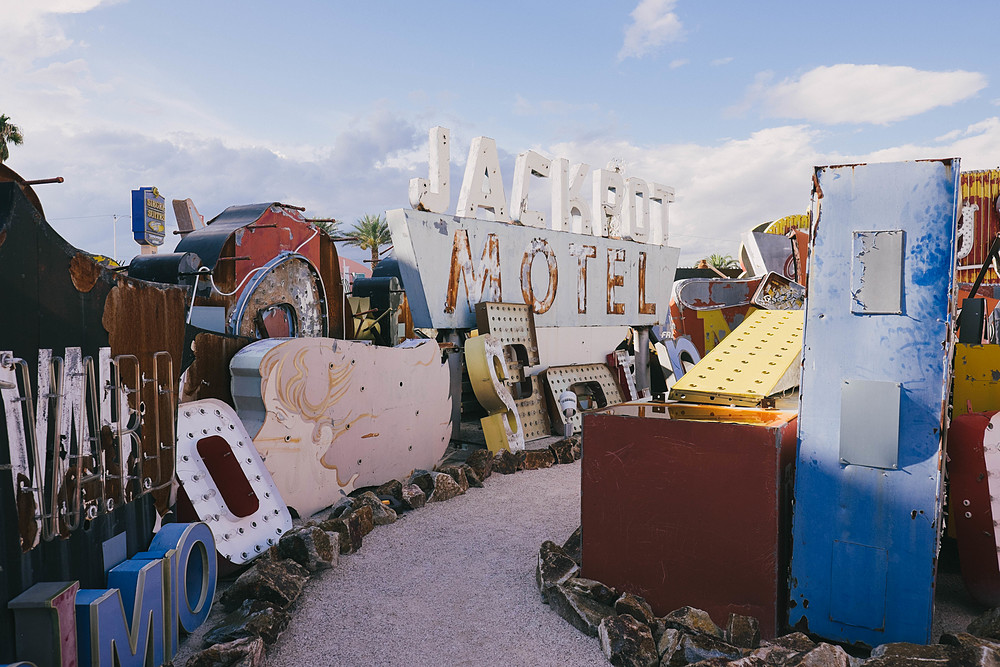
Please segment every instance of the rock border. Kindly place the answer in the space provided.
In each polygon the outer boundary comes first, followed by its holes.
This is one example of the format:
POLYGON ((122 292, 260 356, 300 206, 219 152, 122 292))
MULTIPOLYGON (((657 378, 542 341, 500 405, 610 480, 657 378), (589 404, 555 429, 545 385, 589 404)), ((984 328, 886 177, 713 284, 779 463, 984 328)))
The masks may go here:
POLYGON ((842 646, 796 631, 768 640, 761 640, 758 619, 731 613, 724 628, 720 628, 705 611, 691 607, 683 607, 658 618, 644 599, 627 591, 618 591, 600 582, 580 577, 582 532, 579 527, 562 546, 546 540, 540 547, 536 565, 535 576, 542 602, 583 633, 597 638, 606 657, 614 667, 769 667, 909 667, 915 665, 926 667, 985 667, 1000 664, 1000 608, 988 611, 970 623, 967 633, 943 634, 938 644, 887 643, 865 652, 868 656, 858 656, 861 647, 851 647, 851 654, 842 646))
POLYGON ((394 523, 400 514, 424 507, 428 503, 443 502, 466 493, 469 488, 483 488, 483 481, 493 473, 506 474, 549 467, 578 460, 581 454, 580 438, 576 436, 555 441, 545 448, 512 452, 505 450, 495 453, 483 448, 471 451, 464 462, 445 462, 430 470, 414 469, 405 481, 393 479, 376 488, 360 489, 283 535, 277 544, 253 561, 215 600, 226 612, 226 616, 203 635, 204 647, 187 658, 186 667, 226 667, 236 664, 247 667, 264 665, 266 646, 274 643, 290 622, 290 608, 302 594, 309 579, 318 573, 337 566, 340 558, 362 549, 364 538, 377 527, 394 523), (315 518, 325 512, 325 518, 315 518))

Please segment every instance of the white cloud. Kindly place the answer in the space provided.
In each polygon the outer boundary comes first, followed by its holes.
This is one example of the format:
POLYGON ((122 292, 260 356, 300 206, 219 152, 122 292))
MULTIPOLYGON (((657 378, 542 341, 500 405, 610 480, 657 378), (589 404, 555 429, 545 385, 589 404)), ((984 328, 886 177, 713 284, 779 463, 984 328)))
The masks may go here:
POLYGON ((7 60, 24 65, 32 63, 36 59, 50 56, 61 52, 73 44, 72 40, 68 38, 57 20, 59 15, 83 13, 104 5, 116 4, 122 0, 33 0, 12 3, 4 9, 4 39, 0 51, 0 60, 7 60))
POLYGON ((762 73, 751 88, 748 103, 758 102, 762 105, 764 113, 773 117, 791 118, 829 124, 850 123, 886 124, 920 114, 937 107, 948 106, 971 97, 987 86, 986 77, 980 73, 957 70, 948 72, 923 71, 903 66, 839 64, 818 67, 795 78, 787 78, 777 83, 770 84, 770 73, 762 73))
POLYGON ((711 61, 711 66, 720 66, 728 64, 734 61, 734 57, 724 57, 720 58, 711 61))
POLYGON ((910 144, 878 150, 865 156, 865 161, 882 162, 905 160, 957 157, 961 158, 960 171, 969 171, 1000 168, 1000 118, 992 117, 971 125, 964 129, 948 133, 939 138, 942 143, 910 144))
POLYGON ((627 174, 674 187, 677 199, 670 207, 670 244, 681 248, 681 266, 693 266, 696 261, 713 253, 738 256, 740 235, 758 224, 788 215, 806 213, 810 205, 813 168, 820 165, 960 157, 962 171, 998 168, 1000 161, 1000 118, 992 117, 942 136, 943 141, 896 146, 864 154, 850 155, 820 150, 819 143, 824 136, 821 131, 802 125, 767 128, 744 138, 726 140, 717 145, 677 144, 642 146, 624 142, 604 141, 556 144, 542 151, 547 154, 589 164, 593 167, 605 164, 609 158, 618 158, 627 165, 627 174))
POLYGON ((676 199, 670 209, 670 245, 681 247, 681 265, 689 265, 713 253, 737 255, 741 233, 763 222, 791 214, 805 212, 809 204, 812 167, 820 159, 815 143, 820 133, 805 126, 788 126, 762 130, 745 139, 731 139, 715 146, 692 144, 670 144, 654 146, 640 146, 624 142, 563 143, 553 146, 547 153, 598 166, 605 164, 609 158, 622 159, 627 166, 627 174, 676 188, 676 199))
MULTIPOLYGON (((279 155, 275 150, 259 146, 228 146, 219 140, 188 133, 155 138, 131 131, 99 130, 69 133, 55 128, 32 137, 32 151, 14 151, 7 165, 28 179, 64 176, 64 184, 36 187, 48 220, 70 243, 87 251, 110 255, 112 251, 112 215, 127 216, 130 212, 130 190, 139 186, 156 185, 167 199, 191 197, 207 220, 231 205, 270 201, 280 201, 305 207, 308 217, 334 217, 350 222, 365 214, 407 206, 408 179, 416 174, 413 169, 396 165, 398 156, 423 150, 426 171, 426 132, 391 112, 377 110, 348 123, 329 146, 319 147, 314 160, 279 155)), ((130 242, 127 219, 117 222, 118 256, 126 259, 137 252, 137 247, 130 242)), ((168 229, 173 229, 172 208, 168 206, 168 229)), ((172 247, 177 237, 169 236, 167 242, 172 247)))
POLYGON ((679 40, 683 34, 683 27, 681 21, 673 10, 676 5, 676 0, 641 0, 637 6, 631 13, 632 23, 626 28, 624 42, 618 54, 619 61, 632 57, 640 58, 653 52, 665 43, 679 40))
POLYGON ((686 65, 690 62, 688 59, 675 59, 668 64, 671 69, 676 69, 686 65))

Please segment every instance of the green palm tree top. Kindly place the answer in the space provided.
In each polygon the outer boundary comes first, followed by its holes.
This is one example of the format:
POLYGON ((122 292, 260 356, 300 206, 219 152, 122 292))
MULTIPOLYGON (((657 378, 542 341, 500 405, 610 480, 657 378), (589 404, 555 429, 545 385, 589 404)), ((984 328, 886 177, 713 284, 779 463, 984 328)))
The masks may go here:
POLYGON ((728 255, 712 254, 707 260, 708 264, 718 269, 732 269, 739 268, 739 261, 728 255))
POLYGON ((9 151, 8 144, 13 145, 21 145, 23 142, 23 136, 19 127, 10 123, 10 118, 5 114, 0 114, 0 164, 9 158, 9 151))
POLYGON ((370 249, 372 269, 378 264, 380 247, 391 243, 391 235, 386 220, 380 215, 367 214, 362 218, 357 220, 353 227, 346 232, 347 236, 351 237, 347 244, 358 246, 363 249, 370 249))

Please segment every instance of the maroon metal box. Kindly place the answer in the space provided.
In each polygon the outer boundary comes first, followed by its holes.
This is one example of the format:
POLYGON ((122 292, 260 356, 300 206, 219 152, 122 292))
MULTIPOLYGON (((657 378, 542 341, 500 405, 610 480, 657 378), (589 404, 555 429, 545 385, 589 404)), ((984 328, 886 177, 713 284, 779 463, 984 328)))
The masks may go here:
POLYGON ((784 623, 790 539, 791 497, 796 440, 796 413, 788 411, 642 403, 620 405, 583 416, 582 500, 583 576, 644 597, 659 616, 686 605, 706 610, 717 624, 724 625, 730 612, 757 617, 763 638, 773 637, 784 623))

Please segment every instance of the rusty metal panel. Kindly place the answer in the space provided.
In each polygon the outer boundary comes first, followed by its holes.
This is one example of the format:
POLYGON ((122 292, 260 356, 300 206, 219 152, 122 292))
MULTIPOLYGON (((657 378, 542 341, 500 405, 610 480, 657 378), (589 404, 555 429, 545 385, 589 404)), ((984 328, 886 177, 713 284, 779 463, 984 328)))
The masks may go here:
POLYGON ((343 493, 405 475, 414 468, 431 468, 444 454, 451 432, 450 372, 435 341, 418 341, 391 348, 326 338, 299 338, 259 340, 236 353, 231 363, 236 410, 251 436, 286 503, 304 517, 334 503, 343 493))
MULTIPOLYGON (((990 170, 961 173, 961 219, 958 233, 957 278, 959 282, 972 283, 984 262, 993 239, 1000 230, 1000 219, 998 215, 997 202, 1000 195, 1000 170, 990 170)), ((997 283, 1000 279, 992 268, 987 271, 984 284, 997 283)))
POLYGON ((798 385, 804 316, 802 311, 761 310, 752 314, 724 340, 672 385, 669 396, 671 400, 698 403, 751 407, 756 406, 769 397, 798 385))
POLYGON ((829 639, 873 645, 899 641, 925 643, 931 640, 936 555, 942 520, 942 440, 951 374, 955 235, 959 192, 957 159, 816 168, 814 184, 814 209, 802 368, 789 621, 829 639), (842 462, 842 442, 852 434, 870 448, 878 425, 895 419, 885 411, 851 410, 841 390, 845 383, 898 383, 899 403, 897 469, 842 462), (870 241, 883 234, 901 245, 901 255, 890 245, 885 260, 873 265, 870 241), (857 298, 869 277, 884 286, 900 282, 899 294, 875 295, 875 306, 868 296, 857 298), (855 421, 851 433, 844 432, 841 417, 855 421))
POLYGON ((257 338, 281 336, 346 336, 342 285, 336 249, 329 237, 307 222, 300 209, 279 203, 231 206, 204 227, 188 233, 178 244, 177 252, 197 253, 209 274, 199 274, 199 287, 192 305, 199 309, 225 307, 225 332, 257 338))
MULTIPOLYGON (((122 535, 128 555, 145 548, 157 522, 156 510, 165 511, 174 468, 173 436, 187 291, 181 287, 150 283, 120 275, 70 245, 51 228, 17 184, 0 182, 0 304, 12 326, 0 327, 0 353, 4 373, 20 369, 5 378, 2 391, 25 409, 0 413, 0 538, 7 547, 0 558, 0 602, 9 600, 39 581, 80 580, 84 587, 101 587, 104 581, 103 543, 122 535), (11 450, 28 454, 27 468, 9 459, 11 450), (19 478, 13 479, 8 463, 20 466, 19 478)), ((7 607, 0 603, 0 663, 14 660, 13 619, 7 607)))
POLYGON ((970 595, 980 604, 990 607, 1000 606, 1000 547, 998 525, 1000 521, 1000 426, 1000 413, 992 411, 958 415, 951 423, 948 433, 948 455, 949 493, 963 580, 970 595))
POLYGON ((563 326, 654 325, 665 321, 679 249, 666 246, 408 210, 392 210, 386 214, 415 326, 441 328, 475 328, 474 304, 484 301, 531 304, 538 327, 563 326))
POLYGON ((585 414, 581 512, 583 543, 583 575, 644 597, 660 617, 686 604, 705 610, 721 625, 731 612, 757 617, 763 637, 775 637, 783 622, 788 551, 791 470, 795 459, 795 412, 741 409, 731 411, 754 414, 749 423, 725 423, 672 419, 669 406, 641 402, 585 414))

